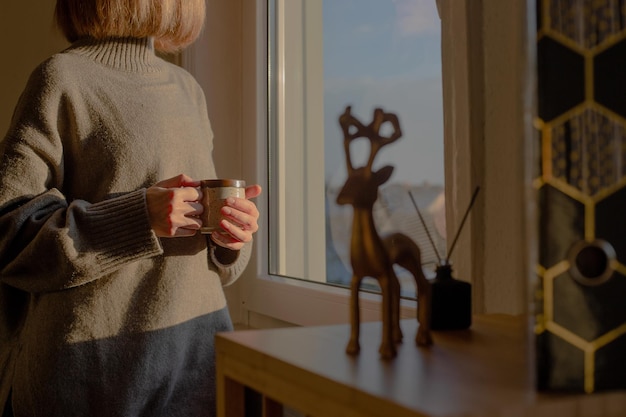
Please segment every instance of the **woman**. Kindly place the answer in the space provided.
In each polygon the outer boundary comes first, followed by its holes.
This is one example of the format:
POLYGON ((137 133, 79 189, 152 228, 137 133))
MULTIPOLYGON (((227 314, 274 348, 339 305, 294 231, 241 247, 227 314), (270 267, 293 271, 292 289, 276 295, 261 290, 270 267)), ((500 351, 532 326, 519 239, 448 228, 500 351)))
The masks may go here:
POLYGON ((250 199, 260 195, 260 186, 247 187, 245 199, 231 199, 223 212, 222 231, 201 235, 199 179, 217 178, 212 157, 212 134, 202 90, 188 72, 157 57, 154 51, 173 52, 194 42, 204 24, 205 0, 57 0, 55 14, 57 23, 72 46, 42 63, 32 74, 18 103, 8 133, 0 143, 0 389, 0 407, 7 415, 24 416, 211 416, 215 414, 214 360, 213 335, 232 328, 222 288, 236 280, 247 264, 259 213, 250 199))

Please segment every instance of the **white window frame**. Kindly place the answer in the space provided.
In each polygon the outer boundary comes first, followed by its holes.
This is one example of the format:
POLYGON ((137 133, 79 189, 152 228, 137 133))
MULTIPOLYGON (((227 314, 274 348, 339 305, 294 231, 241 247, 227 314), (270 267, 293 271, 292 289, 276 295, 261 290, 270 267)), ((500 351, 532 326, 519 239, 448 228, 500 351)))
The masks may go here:
MULTIPOLYGON (((481 193, 465 226, 452 258, 457 277, 473 282, 473 310, 478 313, 523 313, 528 311, 528 291, 533 274, 534 228, 529 226, 533 221, 533 198, 530 175, 533 155, 532 136, 534 59, 534 40, 528 27, 532 27, 534 16, 533 2, 524 0, 437 0, 442 19, 444 116, 444 148, 448 236, 449 242, 462 218, 474 188, 480 184, 481 193)), ((256 315, 298 325, 318 325, 349 322, 348 306, 349 290, 271 275, 268 271, 268 241, 271 224, 268 196, 266 192, 256 200, 262 214, 252 261, 245 274, 227 293, 234 320, 247 325, 256 315)), ((238 174, 250 182, 257 181, 267 191, 268 162, 266 1, 231 0, 230 7, 239 8, 239 39, 232 45, 233 53, 240 53, 240 114, 232 118, 241 124, 241 147, 242 162, 238 174)), ((361 293, 362 317, 363 321, 380 320, 380 296, 361 293)), ((224 27, 208 27, 204 36, 225 39, 224 27)), ((403 317, 415 317, 415 303, 404 301, 401 313, 403 317)), ((197 47, 189 53, 197 59, 211 55, 211 51, 197 47)), ((208 80, 203 84, 211 101, 211 86, 221 80, 208 80)), ((202 68, 195 68, 195 75, 200 75, 202 68)))
POLYGON ((278 173, 289 172, 290 176, 276 175, 277 181, 273 184, 270 204, 274 209, 269 214, 272 237, 277 243, 277 250, 269 254, 272 266, 293 276, 317 282, 325 282, 325 227, 324 176, 317 161, 324 160, 324 139, 323 38, 320 31, 322 24, 322 1, 276 0, 276 12, 270 10, 271 28, 274 18, 276 52, 268 64, 272 74, 268 100, 268 116, 272 121, 268 138, 273 145, 269 148, 277 153, 270 158, 271 170, 278 173))

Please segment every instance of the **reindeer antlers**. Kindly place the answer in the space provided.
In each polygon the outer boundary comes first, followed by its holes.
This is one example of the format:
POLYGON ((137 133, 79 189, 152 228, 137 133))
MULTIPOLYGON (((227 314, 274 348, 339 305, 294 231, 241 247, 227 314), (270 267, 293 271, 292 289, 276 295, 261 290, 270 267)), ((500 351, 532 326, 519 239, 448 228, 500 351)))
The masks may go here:
POLYGON ((398 118, 395 114, 385 112, 379 108, 375 108, 372 122, 366 126, 363 124, 351 114, 351 106, 347 106, 344 112, 340 117, 339 120, 344 136, 344 147, 348 170, 352 172, 353 168, 350 158, 350 151, 349 146, 352 140, 362 137, 369 139, 371 146, 371 151, 367 166, 367 170, 371 170, 372 164, 375 156, 382 147, 395 141, 402 136, 398 118), (390 122, 393 127, 393 131, 388 138, 380 134, 380 129, 385 122, 390 122), (351 128, 356 128, 355 132, 351 134, 351 128))

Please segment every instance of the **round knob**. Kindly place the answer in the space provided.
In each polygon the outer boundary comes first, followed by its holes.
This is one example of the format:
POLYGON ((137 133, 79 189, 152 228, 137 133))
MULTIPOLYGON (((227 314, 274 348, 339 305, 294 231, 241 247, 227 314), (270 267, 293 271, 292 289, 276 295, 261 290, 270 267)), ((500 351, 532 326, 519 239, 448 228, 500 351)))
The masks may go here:
POLYGON ((614 270, 616 255, 615 251, 611 244, 603 240, 598 239, 591 241, 580 241, 573 245, 569 253, 569 260, 570 266, 569 271, 572 277, 578 282, 584 285, 593 286, 602 284, 612 277, 614 270))

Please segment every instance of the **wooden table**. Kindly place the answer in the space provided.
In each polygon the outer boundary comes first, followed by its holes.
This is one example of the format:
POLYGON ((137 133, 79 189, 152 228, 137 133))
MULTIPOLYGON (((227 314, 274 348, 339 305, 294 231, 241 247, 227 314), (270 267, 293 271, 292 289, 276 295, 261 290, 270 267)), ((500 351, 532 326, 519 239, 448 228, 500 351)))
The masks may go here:
POLYGON ((263 417, 282 416, 283 404, 308 416, 321 417, 419 417, 425 416, 528 417, 609 417, 626 416, 626 392, 617 392, 588 395, 548 395, 536 393, 533 385, 532 350, 526 337, 526 319, 499 315, 475 317, 472 328, 466 331, 434 332, 434 345, 429 348, 416 347, 414 341, 417 324, 415 320, 403 320, 404 343, 399 346, 397 359, 386 361, 379 359, 378 348, 381 338, 381 326, 379 322, 361 324, 361 353, 354 358, 343 353, 349 337, 349 325, 237 331, 218 335, 216 341, 218 417, 245 417, 244 392, 247 387, 263 395, 263 417))

